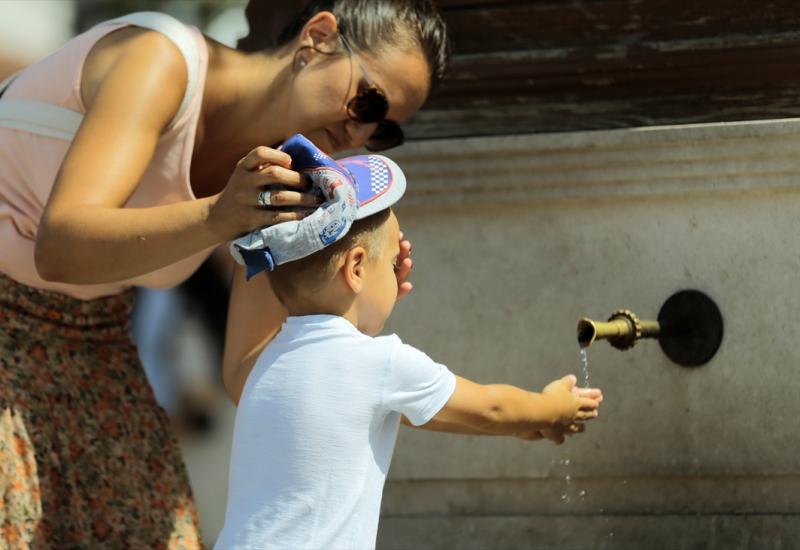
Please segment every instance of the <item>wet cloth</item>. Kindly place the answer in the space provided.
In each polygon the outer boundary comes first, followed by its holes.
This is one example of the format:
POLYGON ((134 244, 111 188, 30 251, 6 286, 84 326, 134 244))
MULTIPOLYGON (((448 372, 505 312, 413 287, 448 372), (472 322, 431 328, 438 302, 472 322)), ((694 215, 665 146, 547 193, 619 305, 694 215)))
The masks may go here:
POLYGON ((162 549, 190 549, 202 547, 197 515, 180 452, 165 412, 156 403, 129 335, 128 319, 133 302, 133 290, 116 296, 83 301, 58 293, 31 289, 0 274, 0 491, 0 545, 7 548, 162 549))
POLYGON ((299 133, 284 141, 280 149, 292 157, 292 169, 306 175, 311 181, 311 190, 326 201, 310 215, 299 221, 291 221, 255 230, 231 243, 230 252, 238 263, 245 266, 247 279, 265 270, 272 271, 275 266, 306 257, 341 239, 349 230, 354 220, 362 219, 390 207, 402 197, 407 185, 402 170, 390 159, 381 155, 363 155, 334 160, 299 133))
POLYGON ((246 382, 236 415, 230 464, 228 500, 225 523, 216 545, 219 550, 312 549, 362 549, 375 547, 381 497, 402 414, 417 426, 428 422, 447 402, 455 388, 455 377, 448 369, 393 335, 373 338, 361 333, 346 318, 330 315, 290 316, 272 342, 263 350, 246 382))

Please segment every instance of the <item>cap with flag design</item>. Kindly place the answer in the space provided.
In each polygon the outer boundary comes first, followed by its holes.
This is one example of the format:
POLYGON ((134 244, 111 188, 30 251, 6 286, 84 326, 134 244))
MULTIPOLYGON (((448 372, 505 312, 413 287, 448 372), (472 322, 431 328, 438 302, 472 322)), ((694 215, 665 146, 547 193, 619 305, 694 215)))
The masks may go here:
POLYGON ((372 154, 349 157, 338 160, 333 159, 299 133, 285 141, 280 149, 292 157, 292 169, 307 175, 311 182, 311 191, 321 194, 325 202, 311 214, 301 220, 281 223, 256 230, 232 242, 229 250, 237 262, 246 267, 248 279, 261 271, 272 270, 278 265, 308 256, 341 239, 349 230, 353 222, 389 208, 402 197, 406 186, 404 174, 394 162, 385 156, 372 154))

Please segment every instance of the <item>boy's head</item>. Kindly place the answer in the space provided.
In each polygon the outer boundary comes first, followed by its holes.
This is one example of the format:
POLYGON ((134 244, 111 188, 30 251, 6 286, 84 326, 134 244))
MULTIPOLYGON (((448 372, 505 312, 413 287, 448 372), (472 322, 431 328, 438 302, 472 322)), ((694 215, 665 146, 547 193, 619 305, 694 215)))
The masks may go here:
POLYGON ((276 267, 268 276, 275 294, 291 315, 330 314, 346 316, 357 325, 358 329, 366 334, 377 335, 390 315, 397 298, 397 282, 395 271, 400 250, 399 223, 391 209, 386 209, 363 219, 356 220, 346 235, 334 243, 306 257, 276 267))
MULTIPOLYGON (((362 155, 333 160, 302 135, 296 134, 285 141, 281 147, 292 159, 292 169, 306 175, 311 185, 310 191, 324 197, 325 202, 301 220, 261 227, 231 242, 230 251, 237 263, 246 267, 246 275, 248 279, 258 273, 303 258, 321 250, 347 233, 352 222, 389 208, 403 196, 406 186, 405 177, 398 165, 383 155, 362 155)), ((258 196, 259 207, 271 204, 271 193, 264 189, 258 196)))

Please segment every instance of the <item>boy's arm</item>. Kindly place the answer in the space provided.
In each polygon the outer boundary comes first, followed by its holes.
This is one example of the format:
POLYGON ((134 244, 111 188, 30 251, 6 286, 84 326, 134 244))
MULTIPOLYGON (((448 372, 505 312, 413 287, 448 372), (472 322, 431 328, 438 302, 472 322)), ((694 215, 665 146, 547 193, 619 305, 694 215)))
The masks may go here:
MULTIPOLYGON (((483 431, 473 427, 449 423, 440 421, 435 418, 425 424, 420 426, 415 426, 406 416, 401 416, 401 423, 406 426, 433 431, 459 434, 470 435, 500 435, 489 432, 483 431)), ((537 437, 529 437, 529 439, 538 439, 542 438, 541 434, 537 437)))
POLYGON ((261 274, 245 282, 244 268, 237 264, 234 269, 229 306, 223 363, 223 381, 228 394, 234 403, 238 404, 244 384, 260 353, 278 332, 287 315, 286 310, 273 293, 267 275, 261 274))
POLYGON ((577 396, 572 391, 574 378, 566 377, 552 384, 542 393, 531 392, 509 385, 481 385, 456 375, 456 387, 450 399, 431 421, 420 427, 440 431, 486 435, 526 435, 530 439, 529 433, 555 426, 566 426, 578 421, 588 420, 597 416, 597 406, 602 398, 598 391, 592 394, 594 398, 577 396))

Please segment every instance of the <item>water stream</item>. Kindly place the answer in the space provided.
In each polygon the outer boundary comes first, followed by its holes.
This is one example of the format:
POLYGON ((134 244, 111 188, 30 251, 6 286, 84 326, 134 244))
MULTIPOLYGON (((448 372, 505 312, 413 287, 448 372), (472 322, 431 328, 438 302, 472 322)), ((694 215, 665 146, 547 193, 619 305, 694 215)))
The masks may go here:
MULTIPOLYGON (((580 350, 581 363, 583 378, 583 388, 589 388, 589 369, 587 348, 582 347, 580 350)), ((561 496, 561 500, 566 503, 571 503, 570 493, 571 475, 567 473, 564 478, 566 483, 565 489, 561 496)), ((571 461, 569 457, 559 461, 558 463, 568 467, 571 461)), ((578 494, 582 502, 586 494, 586 490, 580 490, 578 494)))
POLYGON ((580 350, 581 359, 583 375, 584 376, 583 385, 584 389, 589 387, 589 374, 588 355, 587 348, 583 347, 580 350))

